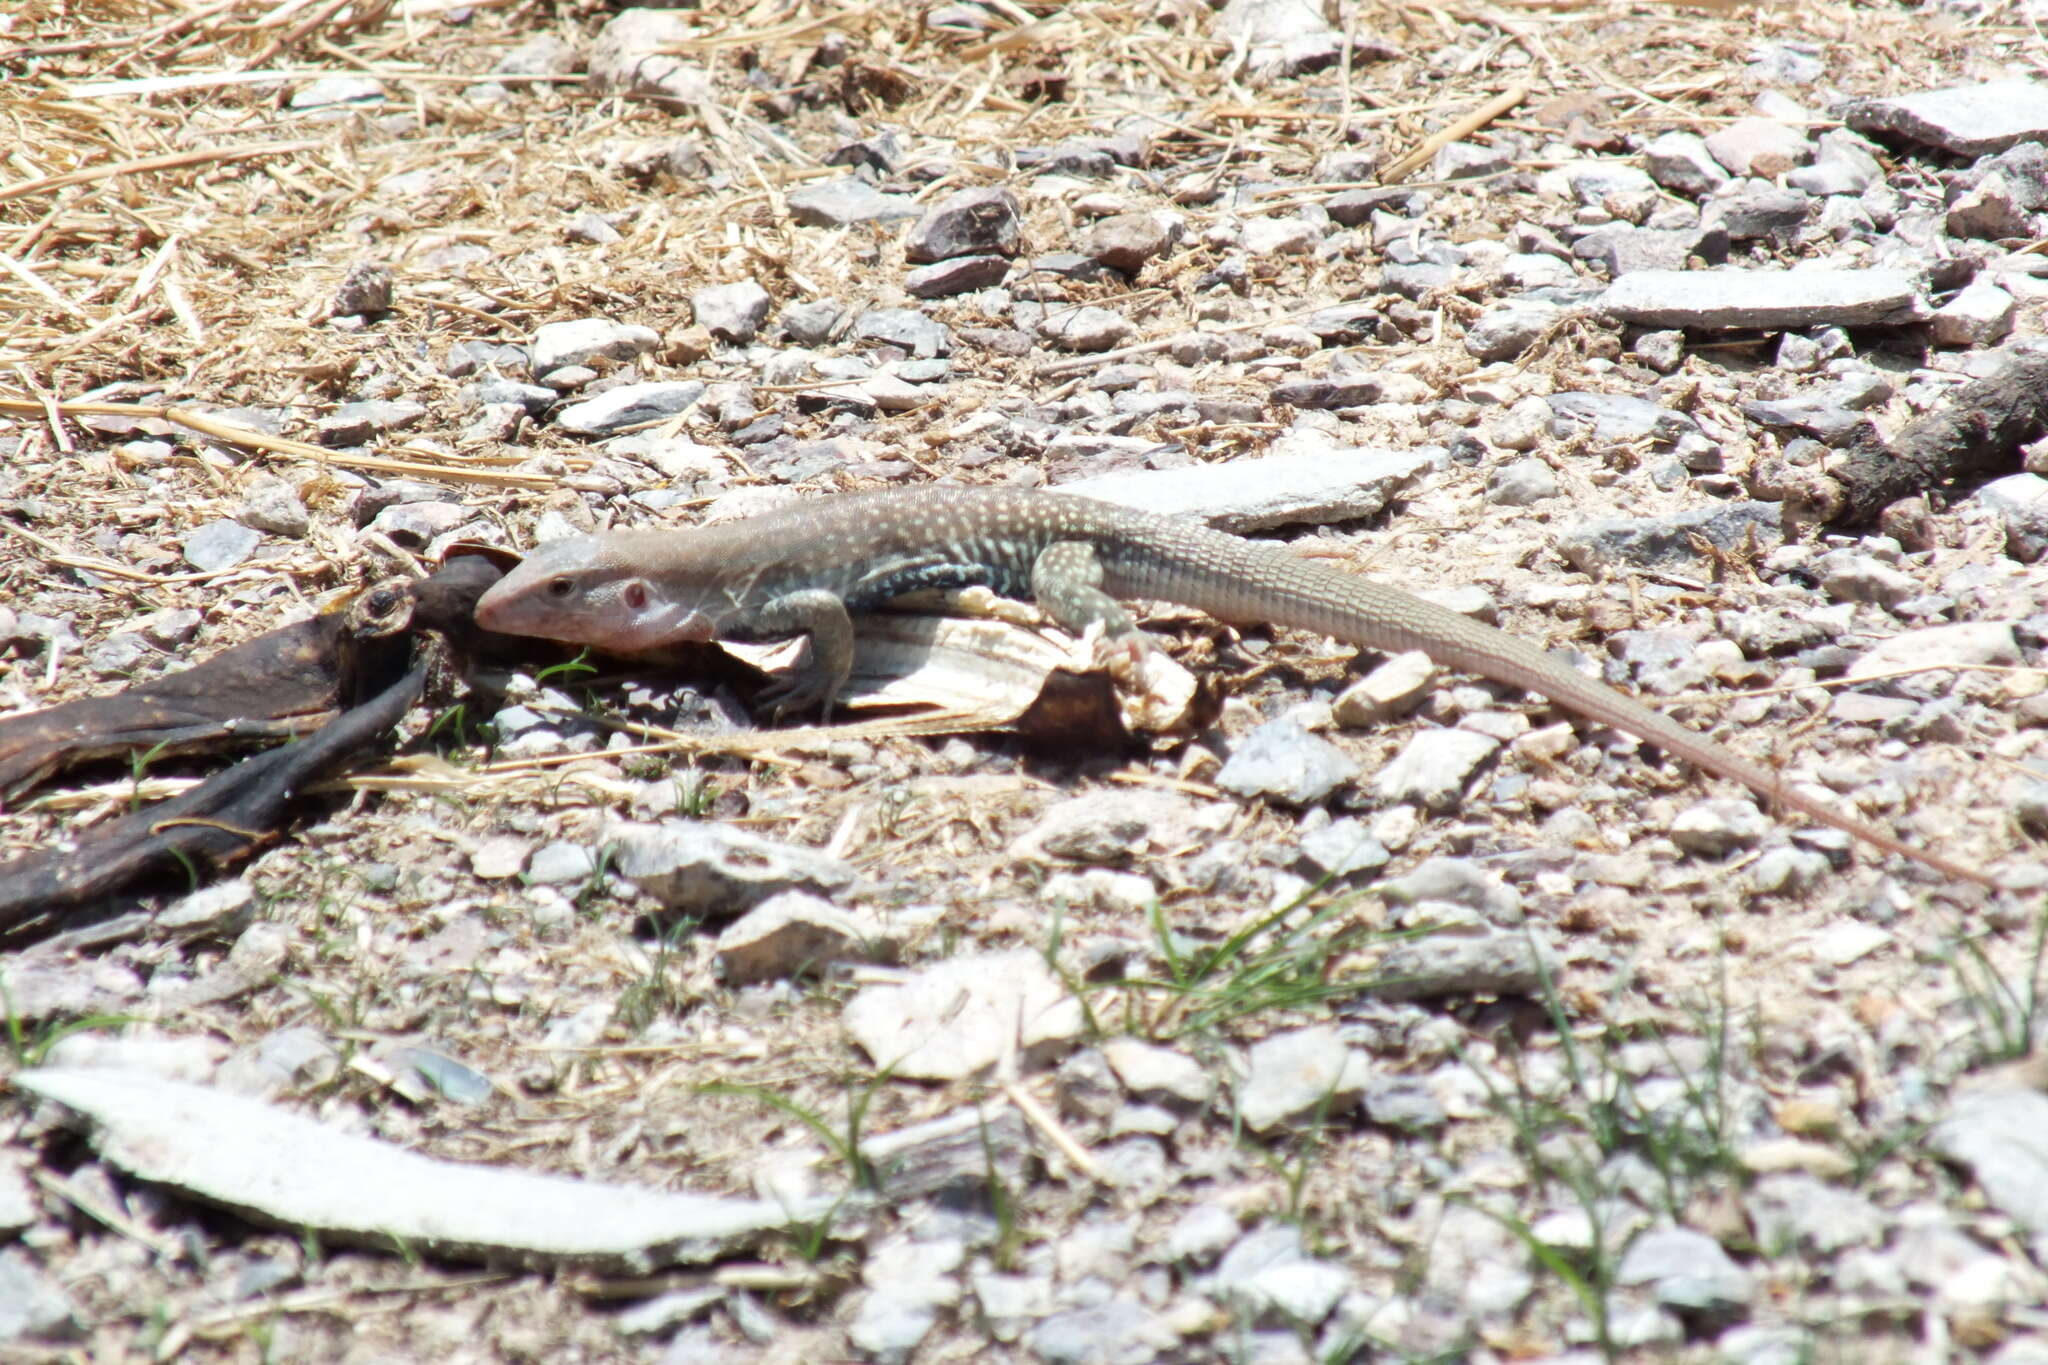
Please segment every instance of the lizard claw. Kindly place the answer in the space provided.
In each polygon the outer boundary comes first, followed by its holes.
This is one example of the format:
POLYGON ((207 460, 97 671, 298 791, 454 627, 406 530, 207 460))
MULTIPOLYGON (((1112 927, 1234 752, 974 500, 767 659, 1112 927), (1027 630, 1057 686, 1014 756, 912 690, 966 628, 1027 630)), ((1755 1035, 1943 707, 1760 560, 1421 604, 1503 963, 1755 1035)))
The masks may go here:
POLYGON ((829 723, 834 690, 815 671, 799 670, 783 674, 756 696, 754 706, 779 724, 786 716, 805 711, 815 706, 820 709, 820 723, 829 723))

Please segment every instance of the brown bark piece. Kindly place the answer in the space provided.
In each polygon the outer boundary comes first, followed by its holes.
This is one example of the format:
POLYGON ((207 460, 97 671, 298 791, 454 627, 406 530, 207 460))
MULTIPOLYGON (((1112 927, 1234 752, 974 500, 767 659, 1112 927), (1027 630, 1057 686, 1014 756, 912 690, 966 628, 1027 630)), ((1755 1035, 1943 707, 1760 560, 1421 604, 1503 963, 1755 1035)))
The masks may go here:
POLYGON ((2048 349, 2015 349, 1993 374, 1960 386, 1941 407, 1909 424, 1888 443, 1871 438, 1851 450, 1849 457, 1819 482, 1834 488, 1822 497, 1824 520, 1836 526, 1871 525, 1889 505, 1962 479, 2017 470, 2019 447, 2048 430, 2048 349))

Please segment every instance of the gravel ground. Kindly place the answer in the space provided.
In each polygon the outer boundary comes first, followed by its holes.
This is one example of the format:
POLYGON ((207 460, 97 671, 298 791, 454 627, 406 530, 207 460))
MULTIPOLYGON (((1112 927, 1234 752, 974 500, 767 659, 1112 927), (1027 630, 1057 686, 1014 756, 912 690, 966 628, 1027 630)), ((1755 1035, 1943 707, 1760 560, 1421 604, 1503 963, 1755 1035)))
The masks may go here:
MULTIPOLYGON (((0 961, 0 1359, 1020 1361, 2048 1359, 2048 1079, 2034 1049, 2048 866, 2048 448, 2029 445, 2048 286, 2048 89, 2026 5, 1801 7, 1779 13, 1618 5, 1397 7, 1239 0, 693 8, 342 4, 28 7, 0 16, 0 706, 12 713, 84 698, 338 606, 463 541, 516 549, 608 526, 744 517, 797 496, 935 482, 1063 486, 1287 541, 1561 651, 1917 845, 1989 870, 1994 894, 1845 839, 1505 689, 1326 641, 1168 611, 1147 618, 1176 660, 1215 686, 1126 746, 855 724, 763 737, 735 677, 537 667, 435 688, 388 753, 314 794, 302 818, 253 861, 176 878, 0 961), (1924 461, 1897 458, 2004 391, 2017 414, 1924 461)), ((206 759, 116 761, 66 775, 9 812, 0 848, 41 850, 209 771, 206 759)), ((1020 626, 979 623, 952 694, 972 731, 977 657, 1064 645, 1020 626)))

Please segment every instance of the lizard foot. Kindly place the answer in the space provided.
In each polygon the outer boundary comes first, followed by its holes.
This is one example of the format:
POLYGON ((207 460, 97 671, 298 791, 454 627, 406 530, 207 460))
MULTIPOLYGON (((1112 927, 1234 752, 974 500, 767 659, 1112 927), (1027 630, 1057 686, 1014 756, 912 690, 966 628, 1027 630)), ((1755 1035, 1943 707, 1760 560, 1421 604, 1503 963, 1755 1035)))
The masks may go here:
POLYGON ((820 724, 829 723, 834 690, 814 670, 799 670, 783 674, 757 695, 754 701, 754 708, 779 723, 787 717, 817 707, 820 712, 820 724))

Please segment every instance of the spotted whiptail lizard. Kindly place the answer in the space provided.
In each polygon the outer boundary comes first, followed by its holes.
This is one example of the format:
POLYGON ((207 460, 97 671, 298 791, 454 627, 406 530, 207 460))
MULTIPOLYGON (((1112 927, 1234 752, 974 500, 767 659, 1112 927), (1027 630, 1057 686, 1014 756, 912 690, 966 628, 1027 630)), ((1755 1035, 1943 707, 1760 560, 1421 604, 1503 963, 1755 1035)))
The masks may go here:
POLYGON ((1285 550, 1195 525, 1080 497, 1034 491, 943 487, 834 496, 706 528, 617 531, 555 542, 535 552, 483 596, 475 616, 488 629, 632 653, 675 642, 810 636, 811 662, 764 695, 777 712, 832 704, 851 671, 854 636, 850 615, 918 590, 985 585, 1006 596, 1030 596, 1060 624, 1078 631, 1099 623, 1111 639, 1135 637, 1136 627, 1118 599, 1158 600, 1193 607, 1235 624, 1263 623, 1315 631, 1352 645, 1390 652, 1420 650, 1440 664, 1536 693, 1586 718, 1626 731, 1713 774, 1744 783, 1769 801, 1963 880, 1996 887, 1990 875, 1941 854, 1911 846, 1784 783, 1770 770, 1495 628, 1361 576, 1316 564, 1285 550))

